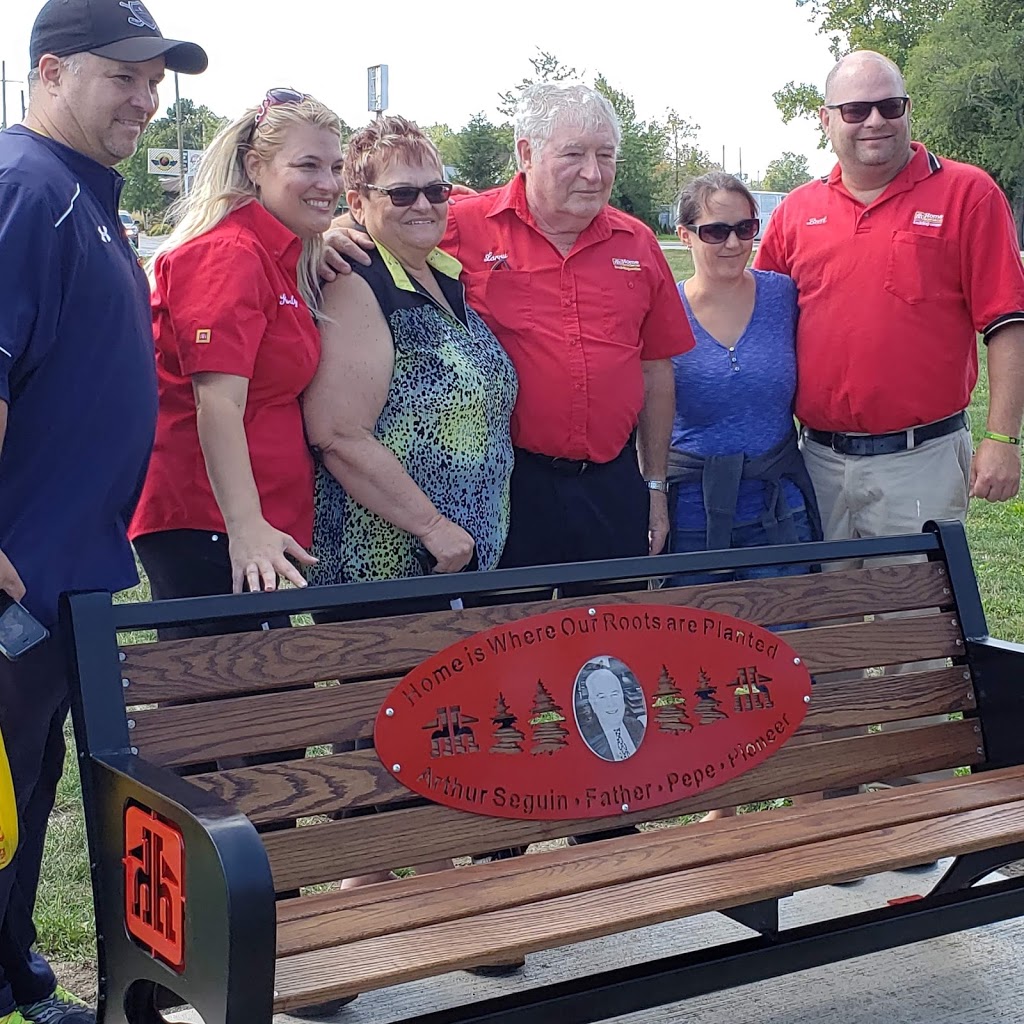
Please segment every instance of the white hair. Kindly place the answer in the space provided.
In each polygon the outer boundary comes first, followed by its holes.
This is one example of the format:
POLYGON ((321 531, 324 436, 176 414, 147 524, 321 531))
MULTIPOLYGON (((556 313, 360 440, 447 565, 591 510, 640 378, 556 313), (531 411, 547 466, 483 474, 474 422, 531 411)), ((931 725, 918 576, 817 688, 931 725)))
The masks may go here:
MULTIPOLYGON (((588 130, 610 128, 614 135, 616 150, 621 142, 621 130, 618 117, 608 99, 596 90, 581 83, 574 83, 545 81, 533 84, 524 89, 518 101, 515 116, 515 141, 526 140, 534 153, 539 152, 551 137, 556 126, 567 126, 588 130)), ((522 170, 522 157, 518 156, 519 165, 522 170)))
MULTIPOLYGON (((81 73, 83 66, 83 62, 80 55, 75 54, 58 59, 62 68, 72 74, 77 75, 81 73)), ((34 67, 28 72, 27 79, 28 88, 30 95, 40 82, 40 78, 38 67, 34 67)))

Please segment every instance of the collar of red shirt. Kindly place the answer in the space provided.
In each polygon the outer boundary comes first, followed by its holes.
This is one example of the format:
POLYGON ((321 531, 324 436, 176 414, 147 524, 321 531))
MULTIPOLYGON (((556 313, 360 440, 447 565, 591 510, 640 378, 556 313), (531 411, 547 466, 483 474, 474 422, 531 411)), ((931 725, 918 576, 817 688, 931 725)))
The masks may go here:
MULTIPOLYGON (((539 231, 527 202, 524 172, 519 171, 507 185, 497 190, 494 202, 486 217, 494 217, 510 209, 523 223, 539 231)), ((614 231, 622 231, 631 234, 635 233, 630 219, 617 217, 613 223, 606 205, 579 236, 575 247, 605 240, 610 237, 614 231)))
MULTIPOLYGON (((927 150, 923 144, 916 142, 911 142, 913 157, 893 180, 876 202, 910 190, 916 184, 943 169, 940 160, 927 150)), ((842 169, 838 161, 828 176, 824 179, 827 184, 849 196, 849 193, 842 181, 842 169)))
POLYGON ((248 228, 259 240, 274 259, 292 267, 296 266, 302 249, 302 240, 272 214, 258 200, 251 200, 233 211, 233 219, 248 228))

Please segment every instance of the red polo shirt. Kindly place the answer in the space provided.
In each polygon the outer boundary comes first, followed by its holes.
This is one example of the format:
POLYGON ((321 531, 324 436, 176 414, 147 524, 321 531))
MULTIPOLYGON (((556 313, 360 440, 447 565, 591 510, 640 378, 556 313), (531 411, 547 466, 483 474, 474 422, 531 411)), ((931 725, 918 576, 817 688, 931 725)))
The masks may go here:
POLYGON ((311 313, 298 291, 296 273, 302 242, 258 202, 249 202, 210 231, 157 259, 151 301, 158 373, 159 407, 156 440, 147 478, 129 536, 182 528, 224 532, 225 523, 211 488, 198 436, 192 374, 214 372, 249 378, 248 396, 243 419, 251 462, 264 519, 305 546, 311 544, 313 511, 313 462, 305 438, 299 397, 311 380, 319 362, 320 340, 311 313))
POLYGON ((811 429, 882 434, 941 419, 967 407, 978 375, 976 332, 987 336, 1008 322, 1024 321, 1024 274, 1012 214, 1004 195, 984 170, 937 157, 915 142, 914 157, 881 197, 865 207, 845 190, 838 165, 827 179, 811 182, 793 191, 772 215, 754 265, 793 276, 799 294, 797 417, 811 429))
POLYGON ((459 200, 450 210, 443 247, 463 264, 468 301, 484 318, 511 357, 519 377, 519 395, 510 426, 514 445, 545 455, 607 463, 622 451, 635 427, 645 399, 641 360, 667 359, 693 347, 693 337, 670 270, 653 233, 638 220, 607 206, 582 233, 567 258, 539 231, 528 208, 522 173, 501 189, 459 200))

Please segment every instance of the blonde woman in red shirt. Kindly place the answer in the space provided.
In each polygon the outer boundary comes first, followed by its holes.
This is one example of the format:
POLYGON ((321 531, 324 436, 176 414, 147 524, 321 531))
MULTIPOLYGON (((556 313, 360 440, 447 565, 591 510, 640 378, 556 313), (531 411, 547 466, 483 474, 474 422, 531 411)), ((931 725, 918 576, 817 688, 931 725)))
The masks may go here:
MULTIPOLYGON (((151 266, 153 319, 159 380, 159 411, 156 441, 147 479, 130 533, 156 599, 275 589, 280 578, 306 585, 298 565, 311 565, 313 464, 303 430, 300 397, 317 369, 321 349, 316 321, 320 295, 316 272, 322 241, 341 193, 342 129, 337 115, 310 96, 288 89, 276 89, 217 135, 203 160, 193 192, 182 203, 178 225, 157 253, 151 266)), ((197 635, 202 625, 164 629, 161 636, 197 635)), ((277 623, 237 622, 238 629, 288 623, 277 623)))

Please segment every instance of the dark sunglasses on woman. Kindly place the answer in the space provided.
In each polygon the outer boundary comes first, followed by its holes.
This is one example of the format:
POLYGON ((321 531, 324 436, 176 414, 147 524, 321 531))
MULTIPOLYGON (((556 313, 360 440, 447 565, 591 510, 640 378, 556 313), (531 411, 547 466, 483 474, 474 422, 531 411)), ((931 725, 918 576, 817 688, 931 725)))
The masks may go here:
POLYGON ((287 88, 275 88, 268 91, 264 99, 260 105, 254 119, 253 130, 259 127, 270 109, 275 106, 287 104, 295 104, 303 102, 306 98, 306 94, 287 88))
POLYGON ((754 239, 760 230, 760 220, 756 218, 750 218, 731 224, 720 222, 698 225, 685 225, 687 230, 696 233, 699 239, 706 244, 722 244, 726 242, 730 234, 734 232, 739 240, 746 241, 754 239))
POLYGON ((447 202, 454 186, 447 182, 440 182, 423 187, 406 186, 384 187, 373 184, 366 184, 365 188, 379 192, 389 197, 394 207, 410 207, 416 202, 421 192, 425 195, 428 202, 435 205, 447 202))
POLYGON ((903 96, 883 99, 875 101, 857 101, 830 105, 826 103, 826 109, 839 110, 842 120, 847 123, 861 123, 867 120, 873 110, 877 109, 881 117, 886 120, 896 120, 902 117, 906 111, 909 97, 903 96))

